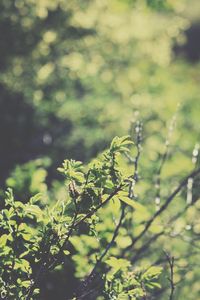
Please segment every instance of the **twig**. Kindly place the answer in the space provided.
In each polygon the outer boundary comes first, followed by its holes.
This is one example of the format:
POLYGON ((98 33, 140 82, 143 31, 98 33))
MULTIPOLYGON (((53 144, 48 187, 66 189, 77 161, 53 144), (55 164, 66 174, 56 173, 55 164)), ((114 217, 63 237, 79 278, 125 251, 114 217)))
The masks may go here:
POLYGON ((133 190, 135 183, 137 183, 139 179, 138 170, 138 165, 141 153, 142 147, 141 148, 142 134, 142 123, 139 121, 137 121, 135 129, 136 139, 136 148, 137 152, 135 158, 131 157, 127 152, 126 155, 126 156, 131 163, 133 163, 134 167, 134 172, 132 176, 131 175, 132 179, 130 182, 129 189, 129 196, 131 199, 136 197, 133 190))
POLYGON ((58 254, 57 252, 57 257, 48 268, 48 270, 50 270, 54 268, 55 268, 55 267, 58 262, 60 254, 62 254, 63 251, 67 244, 72 233, 74 229, 75 224, 77 217, 77 212, 76 212, 73 219, 72 224, 70 227, 70 228, 66 237, 61 247, 60 248, 58 254))
POLYGON ((74 225, 74 229, 75 228, 81 224, 87 219, 97 212, 97 211, 108 203, 122 188, 124 185, 124 183, 121 183, 108 197, 95 208, 84 216, 81 220, 77 221, 74 225))
POLYGON ((125 250, 125 252, 129 251, 135 244, 139 239, 143 237, 145 233, 146 233, 153 222, 162 212, 166 209, 175 197, 182 189, 182 188, 186 186, 189 178, 194 178, 198 175, 200 174, 200 168, 196 169, 198 170, 195 170, 188 175, 179 185, 170 196, 166 199, 165 203, 161 206, 159 210, 155 212, 155 214, 147 221, 145 226, 142 232, 137 236, 133 240, 130 246, 128 246, 125 250))
POLYGON ((165 251, 164 250, 170 269, 170 277, 168 279, 170 283, 170 293, 169 300, 173 300, 174 291, 175 291, 174 275, 174 260, 175 260, 173 256, 172 256, 168 253, 165 251))
MULTIPOLYGON (((97 268, 98 268, 101 263, 103 259, 106 255, 113 244, 114 243, 117 236, 123 220, 125 215, 125 206, 126 205, 122 204, 122 209, 120 218, 118 223, 113 233, 112 239, 111 240, 107 245, 105 249, 96 263, 92 270, 88 276, 81 284, 78 290, 77 296, 78 295, 84 294, 84 296, 86 295, 84 291, 84 290, 88 288, 88 287, 92 282, 95 277, 97 268)), ((81 299, 82 297, 83 296, 78 296, 78 299, 81 299)))
POLYGON ((120 218, 118 223, 113 233, 112 239, 111 240, 107 246, 106 247, 106 248, 98 260, 91 273, 91 275, 94 274, 94 273, 99 265, 100 264, 107 253, 112 246, 115 241, 115 240, 117 236, 123 220, 125 215, 125 206, 126 205, 122 204, 122 209, 120 218))
POLYGON ((147 251, 152 243, 153 242, 154 242, 165 232, 163 231, 160 232, 154 235, 145 243, 141 246, 142 247, 138 249, 135 254, 131 259, 131 262, 136 262, 140 257, 142 253, 147 251))
POLYGON ((177 110, 172 118, 168 131, 167 137, 165 143, 165 149, 163 154, 162 155, 159 168, 158 169, 156 176, 156 181, 155 186, 156 190, 155 203, 159 209, 160 203, 161 194, 160 196, 161 190, 161 175, 162 171, 167 159, 169 151, 170 142, 173 131, 175 126, 177 115, 177 114, 179 107, 177 107, 177 110))
MULTIPOLYGON (((133 262, 137 261, 140 257, 142 253, 147 251, 152 243, 153 242, 155 242, 161 235, 165 233, 164 229, 163 231, 160 232, 152 236, 141 248, 137 249, 135 254, 131 260, 133 262)), ((180 211, 171 218, 170 219, 165 226, 167 226, 173 223, 178 218, 187 211, 187 209, 193 205, 197 200, 192 203, 193 204, 188 204, 180 211)))

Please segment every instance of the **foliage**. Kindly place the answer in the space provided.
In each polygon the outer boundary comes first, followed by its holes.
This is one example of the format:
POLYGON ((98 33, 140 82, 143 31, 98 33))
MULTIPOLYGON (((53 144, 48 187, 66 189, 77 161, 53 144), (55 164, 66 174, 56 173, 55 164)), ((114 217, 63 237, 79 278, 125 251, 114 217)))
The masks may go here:
MULTIPOLYGON (((85 241, 92 240, 99 235, 99 241, 95 243, 101 243, 100 235, 95 228, 100 222, 101 212, 98 217, 97 212, 103 208, 109 202, 113 201, 117 203, 118 209, 125 210, 124 206, 119 202, 124 200, 119 192, 126 191, 129 184, 129 177, 125 176, 119 169, 118 156, 130 150, 126 147, 132 143, 127 136, 122 138, 116 137, 112 142, 109 150, 105 152, 101 158, 92 163, 86 172, 83 171, 82 163, 71 160, 64 161, 63 167, 58 170, 65 175, 69 189, 68 199, 62 203, 57 202, 53 208, 46 207, 42 211, 39 204, 41 195, 37 194, 33 197, 25 204, 15 200, 11 188, 6 192, 7 196, 5 200, 5 207, 1 212, 0 216, 2 233, 1 238, 1 299, 35 299, 40 292, 38 286, 42 276, 47 272, 59 265, 63 264, 65 256, 71 257, 69 243, 74 243, 78 235, 86 237, 85 241), (83 225, 87 227, 81 229, 83 225)), ((154 279, 157 279, 160 272, 160 268, 152 267, 139 275, 135 274, 128 260, 111 257, 105 261, 107 265, 112 268, 106 272, 105 288, 101 292, 107 294, 110 300, 121 295, 132 295, 134 299, 141 299, 146 292, 146 288, 154 288, 154 279), (128 267, 130 268, 130 272, 127 278, 128 267), (124 280, 127 284, 122 284, 124 280)), ((85 250, 88 257, 95 265, 94 253, 90 254, 92 249, 85 250)), ((72 256, 72 260, 76 258, 77 254, 72 256)))
POLYGON ((34 196, 36 194, 40 192, 43 193, 43 199, 47 190, 46 178, 47 176, 47 167, 49 166, 50 162, 48 158, 46 159, 38 159, 21 165, 17 165, 10 175, 6 180, 6 185, 11 188, 15 191, 15 197, 19 199, 23 202, 25 202, 30 196, 34 196))
MULTIPOLYGON (((191 230, 188 225, 184 228, 185 214, 198 213, 199 207, 199 200, 194 196, 191 203, 179 204, 180 208, 175 211, 167 209, 171 202, 186 196, 181 191, 187 187, 190 193, 189 181, 194 180, 194 184, 200 172, 198 168, 188 175, 154 212, 150 200, 143 202, 142 197, 140 201, 135 194, 135 189, 139 182, 137 162, 131 158, 132 152, 141 150, 138 144, 134 144, 128 136, 114 138, 108 150, 104 152, 87 166, 83 165, 81 161, 65 160, 59 171, 64 175, 68 192, 64 200, 58 199, 53 205, 48 203, 44 206, 41 201, 43 195, 37 194, 26 203, 15 200, 11 188, 6 192, 5 208, 1 210, 0 216, 1 230, 0 246, 1 266, 1 279, 0 283, 2 299, 41 299, 43 294, 43 284, 50 273, 58 272, 72 264, 74 265, 74 275, 78 281, 74 290, 71 291, 67 281, 65 285, 65 297, 76 299, 144 299, 149 297, 156 298, 160 294, 166 300, 170 287, 167 280, 169 255, 167 260, 159 261, 158 257, 164 258, 164 253, 160 252, 160 243, 169 251, 173 251, 179 260, 184 260, 191 245, 184 245, 185 239, 189 238, 187 231, 191 230), (169 236, 183 239, 183 245, 179 246, 176 242, 169 244, 169 236), (143 255, 148 248, 150 256, 146 259, 143 255), (128 164, 130 160, 134 163, 134 168, 128 164), (177 232, 180 227, 181 233, 177 232)), ((178 278, 184 276, 177 263, 171 267, 171 278, 178 278)), ((190 225, 193 229, 191 234, 195 236, 197 224, 194 219, 194 224, 190 225)), ((138 153, 135 159, 139 159, 138 153)), ((136 126, 136 133, 139 134, 136 126)), ((175 287, 175 283, 171 281, 175 287)))

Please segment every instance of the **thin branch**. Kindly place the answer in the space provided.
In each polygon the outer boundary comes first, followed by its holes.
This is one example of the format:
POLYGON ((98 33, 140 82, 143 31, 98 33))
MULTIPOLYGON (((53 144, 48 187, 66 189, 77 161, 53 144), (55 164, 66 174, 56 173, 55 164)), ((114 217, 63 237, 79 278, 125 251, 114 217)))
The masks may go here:
POLYGON ((77 217, 77 210, 76 212, 73 219, 72 224, 63 243, 59 250, 58 254, 57 252, 57 256, 56 258, 48 268, 48 270, 50 270, 54 268, 56 268, 54 267, 58 264, 59 258, 67 244, 69 240, 69 239, 71 236, 74 229, 75 224, 77 217))
POLYGON ((177 116, 177 112, 178 112, 179 107, 178 105, 177 110, 172 118, 168 131, 167 137, 165 141, 165 147, 164 152, 162 155, 159 168, 158 169, 156 176, 156 181, 155 186, 156 190, 155 203, 158 208, 159 208, 161 195, 160 196, 161 190, 161 174, 164 166, 167 160, 169 151, 170 142, 173 131, 174 130, 177 116))
POLYGON ((142 123, 139 121, 138 120, 134 129, 136 136, 136 140, 135 145, 136 143, 136 148, 137 152, 135 158, 131 157, 127 152, 126 155, 127 157, 130 162, 133 163, 134 167, 134 172, 132 176, 132 181, 130 181, 129 190, 129 196, 131 199, 136 197, 136 195, 134 195, 134 191, 133 190, 135 183, 137 183, 139 179, 138 168, 139 161, 141 153, 142 147, 141 148, 142 134, 142 123))
POLYGON ((151 225, 156 218, 161 215, 164 210, 165 212, 165 210, 176 196, 187 184, 189 178, 194 178, 198 175, 200 174, 200 168, 197 169, 192 172, 186 177, 182 181, 179 185, 170 196, 166 199, 165 203, 161 206, 159 210, 155 212, 155 214, 147 221, 145 226, 142 232, 137 236, 133 240, 130 246, 128 246, 125 250, 125 252, 129 251, 135 244, 139 239, 143 237, 148 230, 151 225))
POLYGON ((108 252, 109 250, 113 245, 117 236, 123 220, 125 215, 125 206, 123 203, 122 206, 123 204, 122 208, 121 215, 118 223, 113 233, 112 239, 111 240, 107 246, 106 247, 106 248, 100 257, 97 261, 97 262, 91 273, 91 275, 94 274, 97 268, 100 264, 105 256, 108 252))
MULTIPOLYGON (((85 291, 83 290, 87 290, 88 287, 92 282, 96 275, 96 271, 97 269, 100 265, 106 255, 111 247, 112 247, 118 234, 120 228, 125 215, 125 206, 126 205, 122 204, 122 209, 120 218, 118 223, 113 233, 112 239, 111 240, 107 245, 105 249, 97 261, 95 265, 92 270, 88 276, 81 284, 78 290, 77 295, 85 294, 85 291)), ((82 297, 83 296, 78 296, 78 299, 81 299, 82 297)))
POLYGON ((164 250, 170 269, 170 277, 168 279, 170 283, 170 293, 169 300, 173 300, 174 293, 175 289, 174 276, 174 259, 175 261, 174 257, 169 254, 165 251, 164 250))
MULTIPOLYGON (((120 184, 107 198, 104 202, 102 202, 92 211, 87 214, 80 220, 76 222, 77 216, 77 212, 75 215, 71 226, 67 236, 62 246, 59 251, 58 255, 58 257, 60 253, 61 254, 67 243, 75 228, 81 224, 87 219, 97 212, 97 211, 105 205, 120 191, 123 186, 123 184, 120 184)), ((54 268, 55 266, 55 261, 50 267, 50 269, 54 268)))
MULTIPOLYGON (((137 249, 135 254, 131 260, 133 262, 137 261, 140 257, 142 253, 146 252, 149 248, 151 246, 152 242, 155 242, 161 235, 165 233, 165 231, 162 231, 154 235, 145 243, 143 245, 141 248, 137 249)), ((171 225, 173 222, 177 220, 177 218, 178 218, 186 212, 188 208, 195 204, 197 200, 191 204, 187 204, 182 210, 177 213, 171 218, 170 219, 165 226, 171 225)))
POLYGON ((131 262, 136 262, 140 257, 142 253, 147 251, 152 243, 153 242, 155 242, 160 236, 164 234, 164 231, 161 231, 161 232, 154 235, 145 243, 141 246, 142 247, 138 249, 135 254, 131 259, 131 262))
POLYGON ((81 224, 87 219, 89 218, 97 212, 97 211, 108 203, 122 188, 124 185, 124 183, 121 183, 108 197, 91 211, 85 215, 82 219, 78 221, 74 224, 74 228, 75 228, 81 224))

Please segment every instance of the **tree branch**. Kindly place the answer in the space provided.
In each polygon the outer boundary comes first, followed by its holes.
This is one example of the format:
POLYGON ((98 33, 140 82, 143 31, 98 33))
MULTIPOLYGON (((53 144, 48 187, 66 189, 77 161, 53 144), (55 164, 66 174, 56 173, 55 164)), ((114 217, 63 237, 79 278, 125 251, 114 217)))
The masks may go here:
POLYGON ((125 252, 129 251, 135 244, 139 239, 143 237, 148 230, 151 225, 156 218, 166 209, 175 197, 187 184, 189 178, 194 178, 198 175, 200 174, 200 167, 192 172, 186 177, 185 177, 179 185, 174 191, 166 200, 165 202, 155 214, 147 221, 145 226, 142 232, 137 236, 133 240, 130 246, 128 246, 125 250, 125 252))

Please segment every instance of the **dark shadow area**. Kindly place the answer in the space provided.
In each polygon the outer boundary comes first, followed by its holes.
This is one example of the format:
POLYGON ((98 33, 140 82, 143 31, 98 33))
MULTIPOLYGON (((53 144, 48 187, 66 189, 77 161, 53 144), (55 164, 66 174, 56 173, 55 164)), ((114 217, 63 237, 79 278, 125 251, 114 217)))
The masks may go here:
POLYGON ((193 63, 195 63, 199 61, 200 59, 200 23, 198 22, 199 23, 194 23, 189 29, 185 31, 186 41, 187 42, 183 45, 180 46, 175 44, 174 51, 177 56, 185 57, 184 58, 193 63))
POLYGON ((71 125, 67 122, 62 122, 53 115, 49 114, 48 119, 50 123, 44 124, 39 121, 44 119, 33 107, 25 102, 21 94, 12 94, 1 85, 0 88, 0 110, 1 114, 0 123, 0 135, 1 139, 0 154, 0 183, 2 184, 7 177, 10 171, 16 164, 20 164, 44 155, 48 155, 51 157, 58 154, 59 159, 55 160, 55 164, 64 158, 66 154, 64 147, 58 147, 54 150, 54 141, 62 136, 64 137, 70 130, 71 125))
POLYGON ((48 183, 55 177, 57 173, 56 169, 66 157, 67 152, 72 151, 73 158, 84 159, 82 141, 77 145, 68 145, 68 139, 71 133, 72 126, 71 122, 67 118, 63 119, 59 118, 56 112, 58 106, 54 96, 57 91, 62 90, 66 95, 70 95, 70 91, 75 91, 77 98, 81 98, 84 93, 84 88, 78 80, 73 81, 67 75, 62 77, 60 71, 55 68, 53 76, 48 82, 42 85, 35 85, 35 79, 39 67, 44 65, 51 61, 55 62, 59 55, 68 54, 67 48, 73 41, 77 41, 83 37, 95 33, 91 30, 72 26, 67 23, 71 15, 71 11, 63 11, 59 5, 55 10, 49 10, 46 18, 42 19, 35 15, 34 5, 30 4, 25 4, 22 12, 16 1, 0 1, 0 32, 1 36, 0 47, 0 69, 1 73, 4 78, 0 83, 0 137, 1 141, 0 150, 0 186, 3 187, 4 183, 10 172, 16 165, 24 163, 39 157, 47 156, 51 159, 53 163, 48 171, 48 183), (39 55, 35 58, 33 53, 39 44, 43 39, 44 32, 54 30, 58 38, 58 42, 62 47, 62 42, 66 40, 69 43, 64 45, 63 49, 58 51, 57 46, 49 46, 48 61, 46 56, 39 55), (7 86, 7 80, 13 81, 19 81, 23 78, 26 85, 26 93, 23 92, 23 87, 18 88, 19 92, 9 83, 7 86), (34 106, 33 99, 34 91, 38 89, 43 93, 42 105, 34 106), (22 66, 23 74, 13 76, 13 66, 15 66, 15 59, 23 62, 22 66), (32 26, 24 26, 24 15, 25 11, 32 26))

